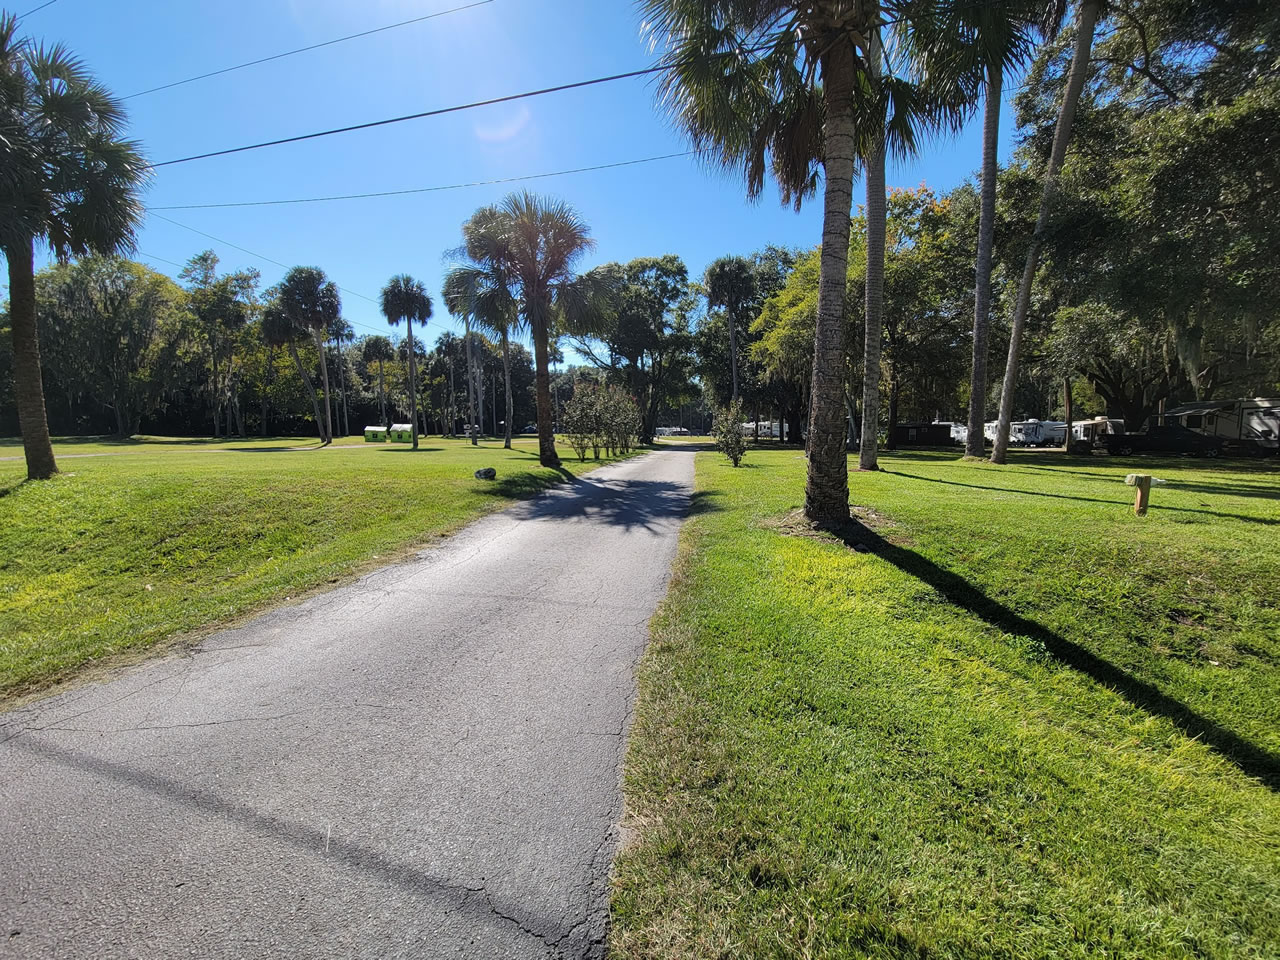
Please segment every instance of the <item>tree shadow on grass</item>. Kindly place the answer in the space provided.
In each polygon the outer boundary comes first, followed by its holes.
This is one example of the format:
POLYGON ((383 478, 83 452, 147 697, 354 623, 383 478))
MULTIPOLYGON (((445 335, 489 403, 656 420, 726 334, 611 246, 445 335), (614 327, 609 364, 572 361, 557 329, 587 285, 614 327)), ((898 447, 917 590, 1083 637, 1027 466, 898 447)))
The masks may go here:
MULTIPOLYGON (((1121 506, 1131 505, 1132 500, 1113 500, 1014 488, 1008 488, 983 484, 972 484, 959 481, 916 475, 899 471, 888 470, 881 467, 881 473, 926 482, 997 492, 1056 499, 1121 506)), ((1164 511, 1199 514, 1266 525, 1280 525, 1280 518, 1261 517, 1186 507, 1171 506, 1152 502, 1149 509, 1152 514, 1164 511)))
POLYGON ((1274 791, 1280 791, 1280 758, 1234 733, 1153 686, 1039 624, 1024 617, 990 597, 965 578, 938 565, 919 553, 893 544, 863 524, 851 521, 847 526, 831 532, 849 547, 863 548, 937 590, 947 601, 1006 633, 1039 641, 1056 660, 1123 696, 1130 704, 1171 721, 1187 736, 1199 740, 1274 791))

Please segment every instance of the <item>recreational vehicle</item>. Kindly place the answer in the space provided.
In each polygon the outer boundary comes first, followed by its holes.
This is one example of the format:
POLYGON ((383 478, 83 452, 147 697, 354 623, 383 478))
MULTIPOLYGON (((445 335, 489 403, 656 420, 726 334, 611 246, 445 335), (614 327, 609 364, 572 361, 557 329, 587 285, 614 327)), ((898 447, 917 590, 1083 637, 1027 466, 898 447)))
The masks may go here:
POLYGON ((1010 444, 1016 446, 1034 446, 1061 445, 1065 439, 1065 423, 1056 421, 1042 421, 1034 419, 1012 423, 1010 427, 1010 444))
POLYGON ((1226 452, 1249 453, 1261 455, 1275 455, 1280 452, 1280 398, 1244 398, 1242 399, 1207 401, 1176 407, 1165 412, 1163 418, 1165 424, 1176 424, 1206 436, 1218 437, 1223 440, 1226 452))

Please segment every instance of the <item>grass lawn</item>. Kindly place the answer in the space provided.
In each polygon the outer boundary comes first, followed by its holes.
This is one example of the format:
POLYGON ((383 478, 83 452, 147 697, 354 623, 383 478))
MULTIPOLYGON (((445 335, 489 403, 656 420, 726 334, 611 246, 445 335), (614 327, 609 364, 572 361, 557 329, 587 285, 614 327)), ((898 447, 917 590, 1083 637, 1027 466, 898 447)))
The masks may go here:
MULTIPOLYGON (((316 441, 293 439, 215 443, 158 438, 129 442, 57 442, 63 473, 51 481, 27 484, 22 460, 0 462, 0 695, 13 695, 41 687, 97 660, 147 647, 171 635, 215 624, 401 556, 407 551, 482 514, 549 486, 561 476, 537 465, 535 442, 504 451, 499 440, 473 448, 464 441, 425 437, 417 454, 406 445, 353 443, 297 452, 287 448, 316 441), (497 468, 497 481, 476 481, 472 472, 485 465, 497 468), (65 453, 108 454, 70 459, 65 453)), ((565 469, 577 473, 595 466, 561 449, 565 469)), ((4 441, 20 457, 20 444, 4 441)))
POLYGON ((685 528, 676 573, 644 660, 626 771, 626 842, 614 869, 611 946, 615 957, 1009 958, 1280 957, 1280 463, 1088 458, 1013 452, 1008 467, 959 462, 955 454, 901 453, 883 458, 884 473, 851 473, 852 496, 872 532, 840 538, 810 533, 793 515, 803 496, 804 462, 797 451, 753 451, 738 471, 713 452, 698 454, 699 512, 685 528), (1171 482, 1154 488, 1150 515, 1135 519, 1123 475, 1148 471, 1171 482))

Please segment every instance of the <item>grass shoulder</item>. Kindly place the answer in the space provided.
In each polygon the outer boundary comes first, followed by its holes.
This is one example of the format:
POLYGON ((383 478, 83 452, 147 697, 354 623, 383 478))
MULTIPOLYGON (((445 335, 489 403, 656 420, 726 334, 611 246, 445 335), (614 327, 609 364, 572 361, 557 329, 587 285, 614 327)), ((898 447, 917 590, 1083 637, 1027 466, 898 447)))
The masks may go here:
POLYGON ((563 449, 560 471, 540 467, 535 445, 518 443, 508 452, 498 441, 479 444, 424 437, 419 451, 396 445, 349 444, 298 449, 290 440, 237 441, 228 446, 165 440, 129 444, 126 455, 89 445, 96 456, 63 460, 63 473, 49 481, 28 483, 21 462, 0 463, 0 694, 9 702, 100 666, 115 666, 177 638, 197 637, 267 607, 340 582, 399 559, 480 516, 601 464, 579 462, 563 449), (495 466, 496 481, 475 480, 475 469, 495 466))
POLYGON ((642 663, 625 779, 628 841, 615 866, 611 947, 617 957, 876 957, 1265 956, 1280 936, 1280 801, 1267 769, 1280 753, 1273 703, 1280 702, 1280 611, 1273 596, 1280 560, 1273 543, 1280 512, 1275 465, 1141 460, 1141 469, 1171 481, 1155 491, 1150 515, 1136 519, 1123 477, 1140 463, 1016 454, 1006 467, 956 461, 954 454, 898 453, 850 484, 871 532, 861 551, 830 535, 794 536, 786 517, 799 508, 805 462, 791 451, 751 451, 756 470, 735 470, 713 453, 698 456, 698 489, 708 507, 687 523, 669 596, 653 623, 653 641, 642 663), (1128 685, 1104 683, 1055 644, 1056 637, 1117 672, 1128 685), (1225 732, 1214 745, 1193 733, 1197 722, 1225 732))

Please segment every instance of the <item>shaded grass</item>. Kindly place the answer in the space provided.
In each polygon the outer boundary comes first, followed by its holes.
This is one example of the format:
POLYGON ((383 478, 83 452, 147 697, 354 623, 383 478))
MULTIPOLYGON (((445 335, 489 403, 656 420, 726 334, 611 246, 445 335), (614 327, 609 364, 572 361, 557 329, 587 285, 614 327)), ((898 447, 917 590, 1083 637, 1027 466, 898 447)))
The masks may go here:
POLYGON ((1270 957, 1280 942, 1280 798, 1272 788, 1279 753, 1280 553, 1275 544, 1280 474, 1273 463, 1203 464, 1177 460, 1065 460, 1058 455, 1017 455, 1006 468, 916 452, 884 458, 885 473, 852 475, 853 496, 869 529, 841 540, 796 523, 805 463, 795 452, 751 452, 756 471, 733 470, 714 454, 698 455, 698 488, 718 508, 688 521, 675 577, 643 663, 626 773, 628 843, 615 865, 611 950, 625 957, 1270 957), (1135 519, 1123 474, 1140 470, 1172 481, 1154 489, 1152 513, 1135 519))
POLYGON ((197 630, 388 561, 478 516, 598 465, 567 460, 561 471, 542 469, 524 448, 504 452, 499 441, 473 448, 464 442, 431 438, 416 455, 397 445, 341 446, 297 452, 273 450, 278 441, 232 442, 248 449, 201 452, 206 445, 167 443, 155 453, 144 443, 139 453, 65 460, 62 474, 49 481, 27 484, 22 462, 0 463, 0 693, 11 695, 35 689, 112 655, 145 648, 175 633, 197 630), (472 472, 485 465, 497 468, 497 482, 476 481, 472 472))

